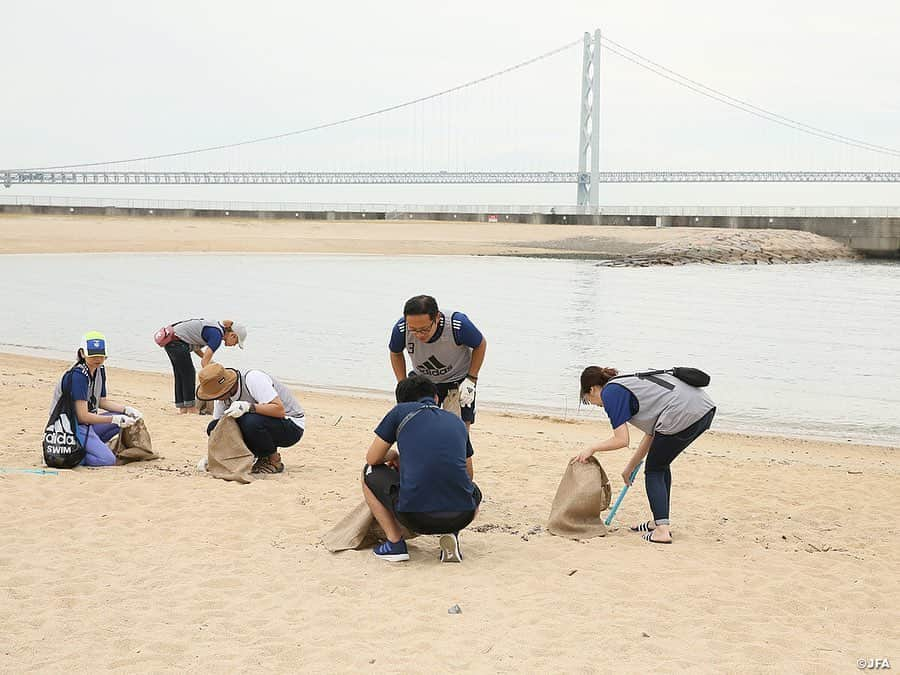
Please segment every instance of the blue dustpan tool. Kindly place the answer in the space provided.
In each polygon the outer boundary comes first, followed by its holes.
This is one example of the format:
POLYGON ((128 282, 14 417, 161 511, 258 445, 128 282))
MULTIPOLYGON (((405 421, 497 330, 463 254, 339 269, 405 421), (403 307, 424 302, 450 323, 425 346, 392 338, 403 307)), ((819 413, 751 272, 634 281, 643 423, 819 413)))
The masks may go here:
MULTIPOLYGON (((608 526, 610 525, 622 501, 630 486, 626 484, 622 488, 607 517, 604 523, 608 526)), ((635 468, 630 475, 630 482, 633 483, 643 463, 643 459, 635 468)))

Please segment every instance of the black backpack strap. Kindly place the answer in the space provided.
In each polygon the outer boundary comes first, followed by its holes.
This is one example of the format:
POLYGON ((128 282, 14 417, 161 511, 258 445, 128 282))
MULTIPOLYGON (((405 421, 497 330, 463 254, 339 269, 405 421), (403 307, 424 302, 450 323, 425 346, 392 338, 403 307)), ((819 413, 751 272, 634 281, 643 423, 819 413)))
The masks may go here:
POLYGON ((608 382, 612 382, 613 380, 628 377, 635 377, 641 379, 645 379, 654 383, 668 390, 674 390, 675 386, 673 384, 655 376, 663 374, 674 374, 672 369, 663 370, 658 370, 644 371, 623 375, 619 375, 609 380, 608 382))

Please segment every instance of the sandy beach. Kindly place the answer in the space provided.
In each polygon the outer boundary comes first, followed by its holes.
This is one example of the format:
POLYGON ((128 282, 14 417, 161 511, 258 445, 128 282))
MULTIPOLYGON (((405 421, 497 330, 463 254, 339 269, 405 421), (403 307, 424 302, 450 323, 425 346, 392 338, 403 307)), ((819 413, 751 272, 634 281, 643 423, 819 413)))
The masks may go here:
POLYGON ((670 228, 613 226, 545 225, 432 221, 314 221, 283 219, 266 220, 237 216, 228 219, 70 215, 72 216, 4 214, 0 215, 0 253, 91 252, 237 252, 334 253, 400 255, 503 255, 605 259, 678 260, 707 260, 713 262, 740 262, 755 258, 758 263, 774 259, 780 262, 837 259, 854 257, 848 249, 835 241, 810 233, 785 230, 736 230, 717 228, 670 228), (84 237, 84 231, 101 234, 84 237))
MULTIPOLYGON (((605 424, 482 411, 474 430, 476 477, 486 496, 480 517, 461 537, 466 559, 462 565, 440 565, 435 536, 410 541, 412 561, 394 566, 374 558, 369 550, 329 554, 318 542, 323 533, 359 501, 358 473, 365 449, 388 401, 296 391, 308 414, 308 430, 299 446, 285 451, 286 473, 241 486, 196 473, 195 462, 205 453, 207 417, 174 415, 170 376, 122 370, 109 361, 110 393, 143 409, 160 461, 47 475, 10 471, 41 467, 40 438, 53 385, 67 363, 0 354, 0 417, 8 438, 0 447, 0 536, 0 625, 4 626, 0 671, 311 671, 646 672, 698 671, 737 672, 849 672, 863 657, 899 657, 897 571, 898 449, 709 432, 675 462, 672 546, 650 546, 626 528, 648 514, 641 482, 629 493, 608 537, 579 542, 551 536, 544 529, 556 486, 574 449, 610 431, 605 424), (455 603, 463 613, 447 614, 455 603)), ((626 451, 601 456, 617 494, 626 451)))
MULTIPOLYGON (((206 449, 206 417, 178 416, 171 405, 171 375, 122 370, 109 360, 110 395, 143 409, 160 460, 105 469, 28 473, 41 467, 40 442, 53 387, 67 363, 0 353, 0 420, 8 435, 0 447, 0 627, 0 672, 294 671, 525 672, 849 672, 860 658, 900 658, 897 524, 900 453, 894 448, 708 432, 673 464, 673 546, 648 545, 626 528, 649 515, 642 481, 630 491, 608 536, 581 542, 554 537, 545 531, 550 505, 569 458, 584 444, 609 434, 609 425, 481 409, 474 432, 476 479, 486 495, 481 514, 461 539, 466 559, 462 565, 440 565, 435 536, 412 540, 410 562, 391 566, 364 550, 331 554, 319 543, 322 535, 361 500, 357 476, 374 429, 390 400, 295 391, 308 413, 308 431, 299 445, 284 452, 287 472, 245 486, 219 481, 194 469, 206 449)), ((672 229, 430 224, 411 242, 407 224, 166 221, 7 216, 0 219, 0 252, 133 251, 294 251, 372 253, 513 253, 527 241, 529 253, 585 237, 604 237, 624 255, 684 234, 672 229), (85 239, 80 226, 102 227, 105 237, 85 239)), ((617 495, 627 451, 600 456, 617 495)))

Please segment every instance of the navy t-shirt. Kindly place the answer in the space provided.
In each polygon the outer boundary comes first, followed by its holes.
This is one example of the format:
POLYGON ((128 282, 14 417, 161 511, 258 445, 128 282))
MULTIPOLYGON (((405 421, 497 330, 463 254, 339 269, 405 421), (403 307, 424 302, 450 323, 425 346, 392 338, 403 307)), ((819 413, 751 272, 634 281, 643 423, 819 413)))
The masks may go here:
POLYGON ((614 383, 609 383, 601 389, 601 399, 613 429, 617 428, 628 421, 635 414, 639 411, 639 404, 636 397, 624 386, 614 383))
POLYGON ((202 329, 201 335, 206 344, 212 351, 216 351, 221 344, 223 337, 222 331, 217 327, 207 326, 202 329))
MULTIPOLYGON (((89 376, 79 367, 71 369, 70 390, 72 399, 76 401, 80 400, 87 401, 89 410, 96 409, 99 405, 99 401, 91 401, 89 397, 91 389, 89 376)), ((107 397, 105 368, 99 367, 95 373, 94 378, 101 377, 101 398, 107 397)))
POLYGON ((400 486, 396 511, 417 513, 470 511, 476 508, 473 496, 474 487, 466 469, 466 460, 473 452, 465 425, 456 415, 435 407, 425 407, 434 402, 429 397, 416 402, 400 403, 387 413, 375 430, 376 435, 390 445, 396 442, 400 454, 400 486), (398 442, 396 430, 406 415, 420 408, 425 408, 407 423, 398 442))
MULTIPOLYGON (((481 345, 484 336, 465 314, 461 312, 454 312, 452 316, 453 336, 456 344, 465 345, 474 349, 481 345)), ((397 353, 403 352, 406 346, 405 333, 405 318, 401 318, 394 324, 389 343, 390 352, 397 353)), ((444 328, 445 317, 442 313, 434 335, 428 343, 436 342, 440 337, 444 328)))

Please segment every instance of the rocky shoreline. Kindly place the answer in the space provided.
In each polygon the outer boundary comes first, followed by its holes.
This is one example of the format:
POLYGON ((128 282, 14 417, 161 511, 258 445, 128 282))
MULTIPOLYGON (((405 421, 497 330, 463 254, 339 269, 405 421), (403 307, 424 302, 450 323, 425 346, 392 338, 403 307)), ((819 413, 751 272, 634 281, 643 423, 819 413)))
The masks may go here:
POLYGON ((641 252, 599 261, 596 266, 629 267, 644 267, 662 265, 672 266, 698 263, 715 264, 790 264, 859 259, 859 255, 844 245, 822 236, 802 231, 778 230, 720 230, 688 232, 684 237, 652 247, 641 252))

